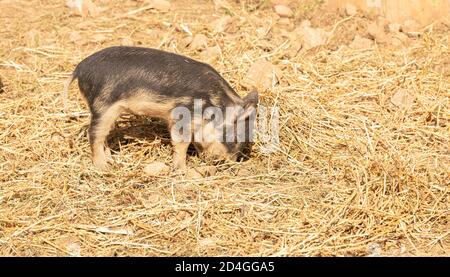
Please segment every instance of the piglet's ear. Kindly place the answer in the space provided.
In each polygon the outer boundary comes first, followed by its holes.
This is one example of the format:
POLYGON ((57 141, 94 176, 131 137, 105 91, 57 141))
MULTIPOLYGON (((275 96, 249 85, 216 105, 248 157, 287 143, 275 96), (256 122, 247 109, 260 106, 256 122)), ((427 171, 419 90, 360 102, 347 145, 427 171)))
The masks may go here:
POLYGON ((244 109, 247 109, 247 107, 252 106, 253 106, 255 109, 258 103, 258 92, 255 90, 253 90, 247 94, 244 98, 244 109))
POLYGON ((243 100, 244 100, 244 110, 243 114, 239 116, 239 120, 244 120, 248 118, 251 115, 257 112, 256 111, 256 110, 258 102, 258 92, 255 90, 253 90, 245 96, 243 100))

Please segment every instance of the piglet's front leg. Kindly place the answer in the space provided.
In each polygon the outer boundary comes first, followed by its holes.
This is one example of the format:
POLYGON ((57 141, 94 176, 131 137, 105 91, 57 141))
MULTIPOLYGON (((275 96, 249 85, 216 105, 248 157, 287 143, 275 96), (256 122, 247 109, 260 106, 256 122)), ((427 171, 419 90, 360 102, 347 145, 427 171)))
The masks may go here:
POLYGON ((187 151, 190 144, 189 142, 176 142, 172 141, 173 149, 173 157, 174 167, 179 170, 183 170, 182 171, 186 170, 186 165, 187 151))

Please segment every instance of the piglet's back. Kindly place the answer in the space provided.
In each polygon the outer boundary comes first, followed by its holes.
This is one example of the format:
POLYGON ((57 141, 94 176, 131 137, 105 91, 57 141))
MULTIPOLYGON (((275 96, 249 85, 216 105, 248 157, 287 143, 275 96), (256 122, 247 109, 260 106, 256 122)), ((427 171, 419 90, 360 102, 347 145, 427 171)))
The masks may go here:
POLYGON ((116 101, 125 96, 124 92, 142 88, 164 96, 184 96, 204 98, 211 94, 221 93, 237 95, 215 69, 208 65, 183 56, 155 49, 138 47, 115 46, 107 48, 93 54, 85 59, 75 68, 74 76, 84 88, 80 88, 86 92, 100 90, 105 86, 114 86, 116 91, 111 92, 112 100, 116 101))

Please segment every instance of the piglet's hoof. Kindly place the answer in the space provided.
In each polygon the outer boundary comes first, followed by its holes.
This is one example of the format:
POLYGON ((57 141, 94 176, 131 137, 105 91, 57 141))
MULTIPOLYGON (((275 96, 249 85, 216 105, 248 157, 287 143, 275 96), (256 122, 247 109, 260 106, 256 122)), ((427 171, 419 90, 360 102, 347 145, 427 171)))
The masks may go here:
POLYGON ((108 168, 108 163, 106 159, 100 159, 96 160, 93 160, 94 167, 99 171, 106 171, 108 168))

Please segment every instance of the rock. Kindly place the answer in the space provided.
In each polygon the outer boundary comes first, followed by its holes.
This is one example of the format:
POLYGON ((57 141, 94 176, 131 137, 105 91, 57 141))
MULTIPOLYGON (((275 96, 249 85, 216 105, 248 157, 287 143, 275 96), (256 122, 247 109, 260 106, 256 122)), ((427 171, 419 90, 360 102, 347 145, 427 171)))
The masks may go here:
POLYGON ((417 21, 413 20, 406 20, 402 26, 401 31, 402 29, 402 32, 410 36, 419 36, 420 34, 420 25, 417 21))
POLYGON ((177 32, 178 31, 181 31, 186 33, 191 36, 193 35, 191 31, 190 32, 188 24, 182 23, 180 23, 179 26, 176 27, 177 32))
POLYGON ((166 174, 170 171, 170 167, 165 164, 166 163, 160 162, 154 162, 145 166, 143 172, 148 176, 159 176, 165 174, 166 174))
POLYGON ((171 3, 165 0, 151 0, 149 5, 154 9, 155 9, 162 12, 166 12, 170 11, 171 7, 171 3))
POLYGON ((244 168, 240 168, 237 173, 238 176, 251 176, 252 174, 252 172, 248 169, 244 168))
POLYGON ((279 15, 281 17, 291 17, 293 16, 293 12, 288 6, 284 5, 275 5, 274 8, 275 13, 279 15))
POLYGON ((382 16, 379 16, 376 21, 377 25, 381 27, 379 28, 383 28, 383 30, 386 30, 386 28, 390 23, 390 21, 386 18, 382 16))
POLYGON ((81 255, 81 250, 80 241, 78 237, 69 235, 69 236, 58 237, 54 242, 57 246, 58 245, 59 249, 64 249, 65 253, 64 254, 69 256, 76 257, 80 257, 81 255))
POLYGON ((211 47, 206 48, 204 51, 202 51, 200 55, 204 61, 211 62, 218 58, 221 54, 222 53, 220 48, 217 44, 217 46, 211 47))
POLYGON ((407 42, 409 39, 409 37, 403 33, 397 33, 396 36, 398 38, 403 42, 407 42))
POLYGON ((188 169, 188 171, 186 173, 186 178, 191 179, 198 179, 203 178, 202 174, 197 171, 194 169, 188 169))
POLYGON ((377 257, 381 256, 381 249, 382 249, 381 245, 377 243, 372 242, 367 245, 368 257, 377 257))
POLYGON ((293 40, 292 42, 291 40, 290 46, 287 51, 287 55, 291 58, 294 58, 299 53, 303 46, 302 42, 299 40, 293 40))
POLYGON ((345 14, 348 16, 353 16, 357 14, 357 9, 354 5, 350 4, 346 4, 345 7, 345 14))
POLYGON ((66 2, 66 6, 72 10, 80 15, 82 14, 82 8, 83 0, 67 0, 66 2))
POLYGON ((75 13, 84 17, 89 15, 92 16, 97 16, 101 11, 101 9, 96 6, 91 0, 67 0, 66 2, 66 6, 70 8, 75 13))
MULTIPOLYGON (((272 34, 275 34, 283 38, 291 38, 297 36, 291 32, 287 31, 284 27, 273 26, 271 29, 272 34)), ((292 22, 291 25, 293 25, 292 22)))
POLYGON ((290 25, 291 23, 290 19, 288 18, 280 18, 277 23, 281 25, 290 25))
POLYGON ((376 23, 370 23, 367 30, 370 37, 378 42, 379 42, 383 43, 387 41, 387 39, 384 27, 376 23))
POLYGON ((402 109, 407 109, 411 107, 414 103, 415 99, 416 98, 405 89, 401 89, 394 93, 394 94, 391 98, 391 103, 398 107, 402 109))
POLYGON ((186 48, 187 47, 192 43, 193 39, 193 37, 191 36, 187 36, 182 39, 181 39, 179 43, 180 47, 186 48))
POLYGON ((64 141, 65 139, 65 138, 61 133, 57 132, 53 132, 51 135, 51 139, 53 142, 60 143, 64 141))
POLYGON ((264 59, 260 59, 255 62, 250 68, 247 73, 242 82, 242 85, 248 88, 256 87, 261 88, 265 90, 272 88, 272 85, 277 84, 279 75, 279 70, 272 64, 264 59))
POLYGON ((348 46, 352 49, 358 50, 361 49, 368 49, 373 47, 374 43, 371 39, 364 38, 358 35, 356 35, 354 39, 350 45, 348 46))
POLYGON ((265 27, 260 27, 255 30, 256 34, 259 37, 257 38, 262 38, 266 37, 269 32, 270 29, 269 29, 265 27))
POLYGON ((194 50, 201 50, 206 48, 208 40, 206 36, 202 34, 196 34, 193 38, 191 43, 190 44, 190 48, 194 50))
POLYGON ((188 169, 186 173, 186 177, 192 179, 204 178, 205 177, 213 176, 216 174, 217 170, 217 168, 213 166, 200 166, 202 167, 192 168, 188 169))
POLYGON ((303 47, 306 50, 322 45, 325 45, 328 39, 329 35, 329 33, 324 30, 320 28, 314 28, 310 26, 312 24, 308 21, 306 20, 301 23, 301 25, 294 30, 294 34, 298 36, 298 38, 302 41, 303 47))
POLYGON ((84 0, 83 3, 83 13, 88 14, 94 17, 100 14, 101 11, 92 1, 88 0, 84 0))
POLYGON ((402 46, 403 44, 402 40, 400 39, 395 35, 391 35, 393 34, 389 35, 389 45, 391 45, 397 47, 402 46))
POLYGON ((300 27, 304 28, 305 27, 311 27, 311 22, 308 20, 304 20, 300 23, 300 27))
POLYGON ((400 46, 407 42, 409 38, 408 37, 406 34, 398 32, 399 33, 390 34, 389 37, 389 43, 394 46, 400 46))
POLYGON ((374 39, 375 39, 378 32, 380 31, 378 25, 375 23, 373 22, 368 25, 367 29, 369 36, 370 36, 374 39))
POLYGON ((72 244, 68 244, 66 247, 67 250, 70 255, 70 256, 77 257, 81 257, 81 247, 79 243, 70 243, 72 244))
POLYGON ((227 29, 228 26, 232 21, 233 20, 231 16, 226 15, 216 20, 211 23, 211 29, 212 29, 214 33, 218 33, 223 32, 227 29))
POLYGON ((401 31, 402 26, 398 23, 390 23, 392 24, 388 24, 388 31, 392 33, 397 33, 401 31))

